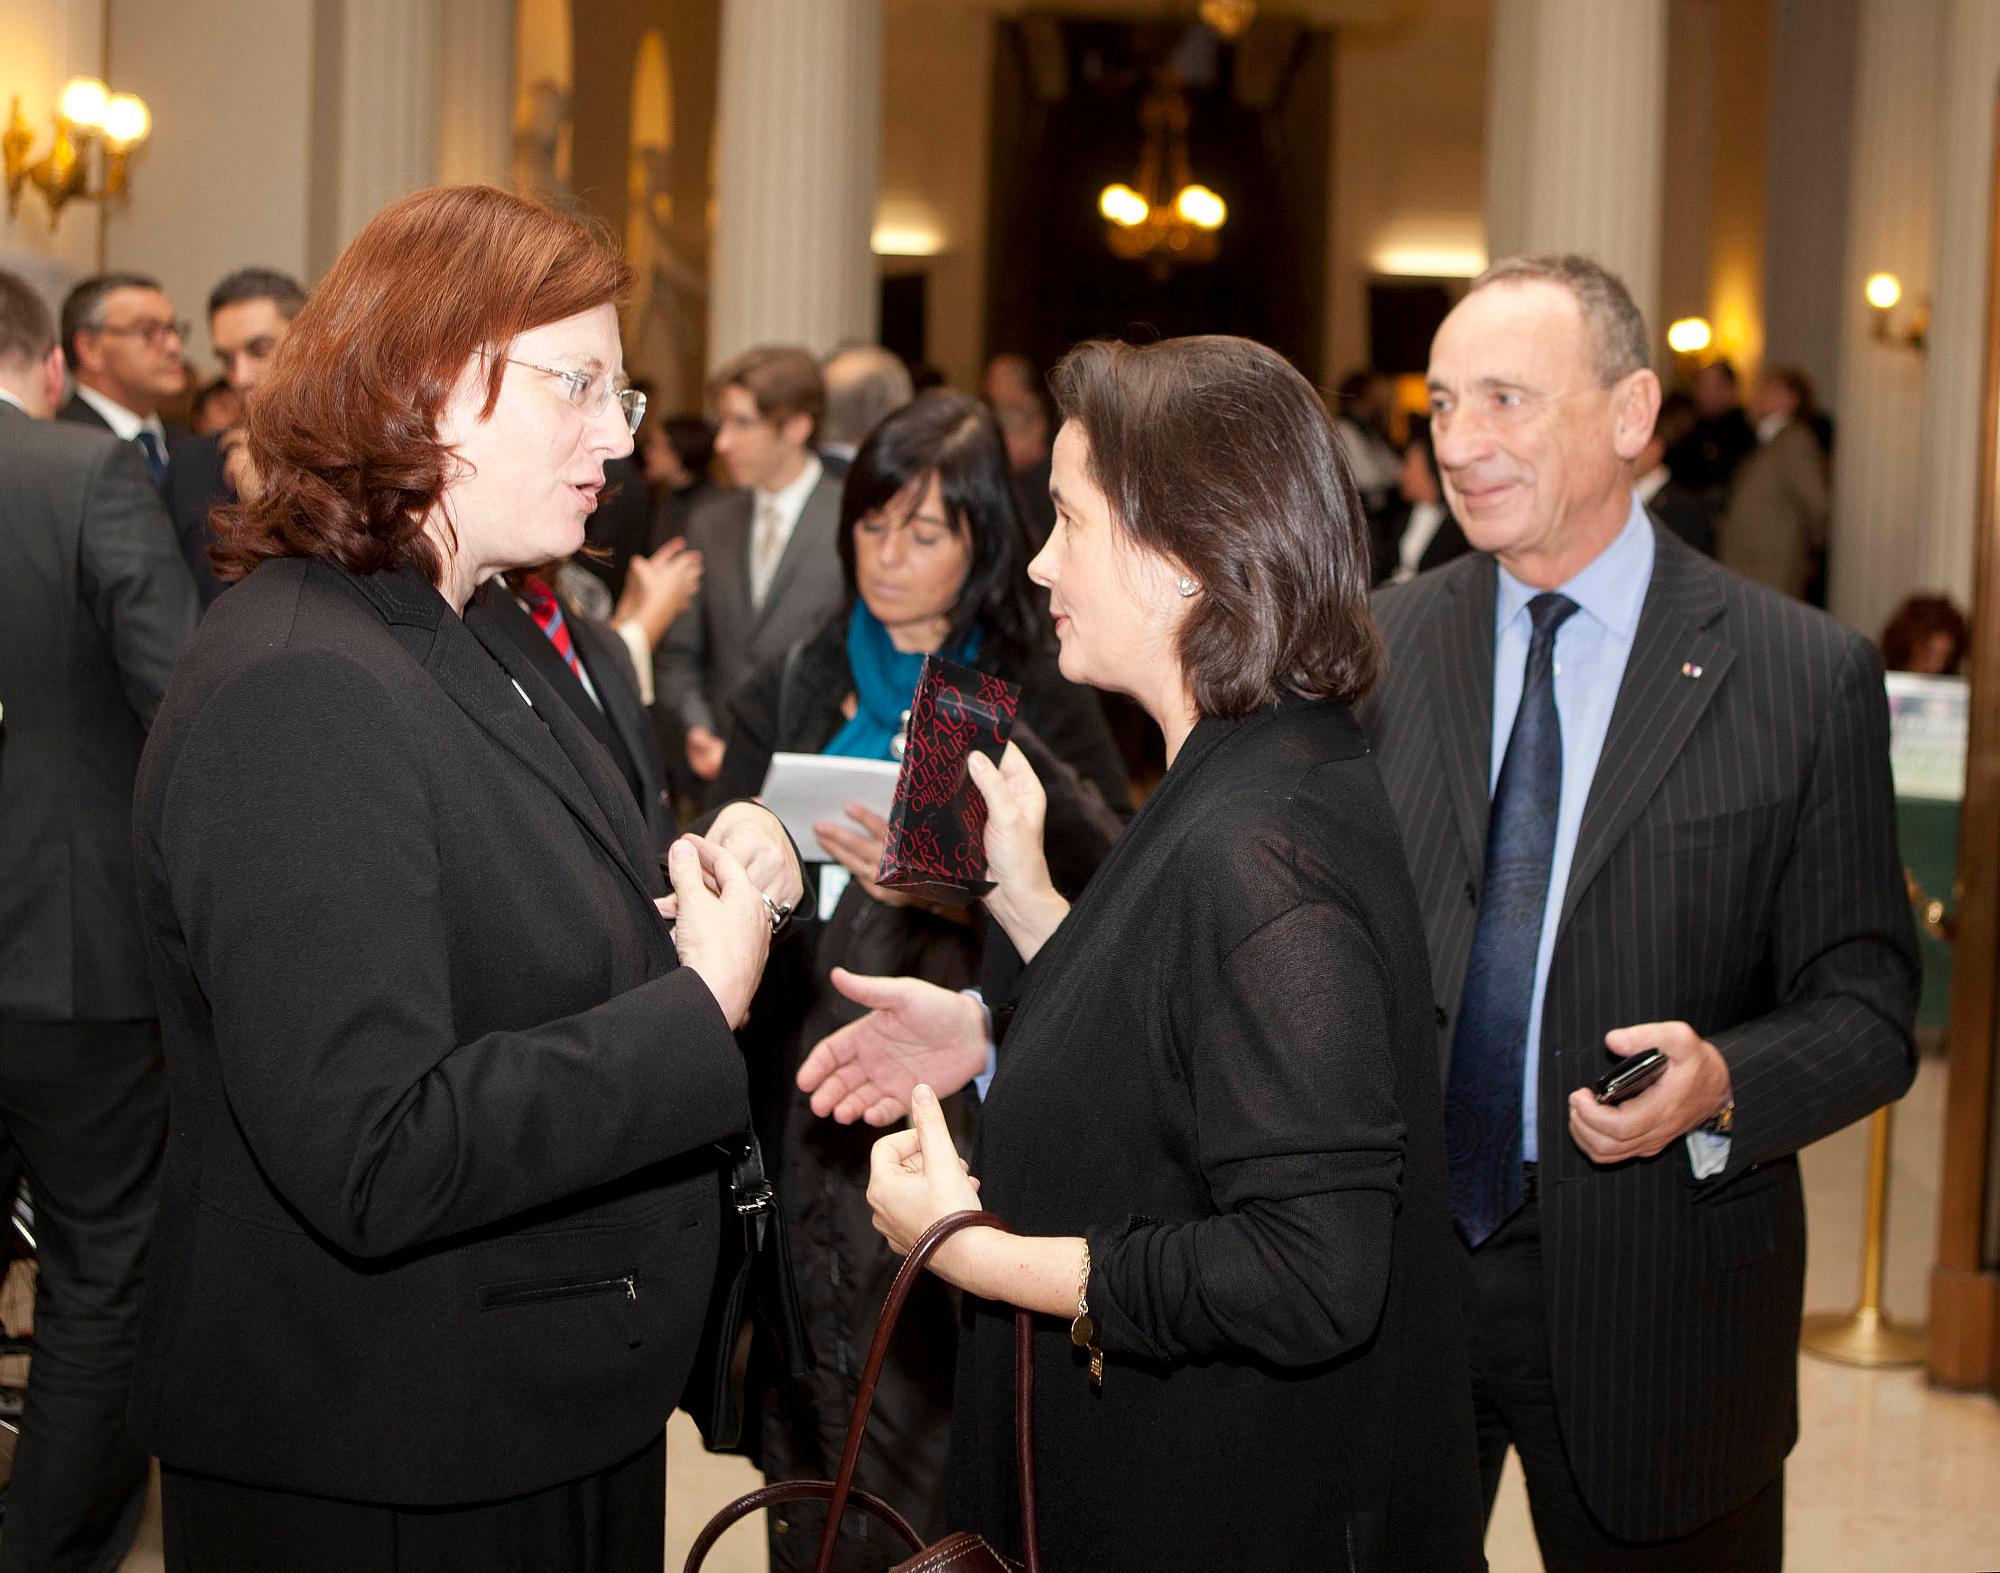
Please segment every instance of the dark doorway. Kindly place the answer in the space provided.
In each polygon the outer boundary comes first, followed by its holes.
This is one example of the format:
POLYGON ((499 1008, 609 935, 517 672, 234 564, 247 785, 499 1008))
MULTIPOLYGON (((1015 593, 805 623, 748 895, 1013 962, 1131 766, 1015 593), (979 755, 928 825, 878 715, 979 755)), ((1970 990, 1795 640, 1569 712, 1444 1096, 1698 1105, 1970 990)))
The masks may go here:
POLYGON ((1275 347, 1316 382, 1321 376, 1332 64, 1332 35, 1282 21, 1262 21, 1235 44, 1224 43, 1199 24, 1085 22, 1034 14, 1001 23, 995 60, 986 337, 988 354, 1019 350, 1045 369, 1078 340, 1106 335, 1138 340, 1212 331, 1244 335, 1275 347), (1191 108, 1187 142, 1191 178, 1219 192, 1230 207, 1214 261, 1176 266, 1166 277, 1109 251, 1098 206, 1099 191, 1113 182, 1134 183, 1141 143, 1140 110, 1145 96, 1171 69, 1191 108))
POLYGON ((924 366, 927 360, 927 275, 921 272, 885 277, 880 282, 880 343, 897 354, 911 370, 924 366))

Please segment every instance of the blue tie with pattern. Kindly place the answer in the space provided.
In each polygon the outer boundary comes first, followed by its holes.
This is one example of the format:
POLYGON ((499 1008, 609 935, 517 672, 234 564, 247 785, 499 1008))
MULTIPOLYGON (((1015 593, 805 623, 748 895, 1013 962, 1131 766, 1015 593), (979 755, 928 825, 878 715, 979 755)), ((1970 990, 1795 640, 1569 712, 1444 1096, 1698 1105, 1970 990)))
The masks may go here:
POLYGON ((1520 699, 1490 810, 1484 881, 1473 944, 1459 1006, 1446 1092, 1446 1139, 1453 1218, 1468 1246, 1477 1247, 1522 1205, 1522 1089, 1533 986, 1556 835, 1562 772, 1562 742, 1553 684, 1553 653, 1557 629, 1578 606, 1560 593, 1543 593, 1527 604, 1533 625, 1520 699))

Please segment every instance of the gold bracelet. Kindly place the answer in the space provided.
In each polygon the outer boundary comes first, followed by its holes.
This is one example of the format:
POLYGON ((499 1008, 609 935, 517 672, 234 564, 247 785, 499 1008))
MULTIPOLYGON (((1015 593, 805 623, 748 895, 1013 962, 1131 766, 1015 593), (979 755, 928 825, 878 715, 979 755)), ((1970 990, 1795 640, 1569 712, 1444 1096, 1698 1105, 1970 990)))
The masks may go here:
POLYGON ((1077 1312, 1070 1328, 1073 1346, 1088 1351, 1090 1381, 1094 1390, 1101 1390, 1103 1381, 1104 1352, 1095 1343, 1095 1326, 1087 1306, 1087 1295, 1091 1266, 1089 1246, 1086 1239, 1083 1249, 1078 1282, 1077 1312))

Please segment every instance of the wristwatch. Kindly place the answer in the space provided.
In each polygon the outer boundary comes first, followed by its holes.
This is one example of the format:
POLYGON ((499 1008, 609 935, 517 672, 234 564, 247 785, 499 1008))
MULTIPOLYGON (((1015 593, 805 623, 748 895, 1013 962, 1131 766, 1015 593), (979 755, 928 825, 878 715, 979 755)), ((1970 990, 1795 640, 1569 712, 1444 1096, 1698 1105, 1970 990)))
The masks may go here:
POLYGON ((1702 1130, 1715 1136, 1726 1136, 1731 1135, 1735 1105, 1733 1095, 1712 1117, 1701 1126, 1702 1130))
POLYGON ((790 904, 776 902, 767 892, 758 892, 767 909, 773 937, 780 933, 793 914, 795 908, 790 904))

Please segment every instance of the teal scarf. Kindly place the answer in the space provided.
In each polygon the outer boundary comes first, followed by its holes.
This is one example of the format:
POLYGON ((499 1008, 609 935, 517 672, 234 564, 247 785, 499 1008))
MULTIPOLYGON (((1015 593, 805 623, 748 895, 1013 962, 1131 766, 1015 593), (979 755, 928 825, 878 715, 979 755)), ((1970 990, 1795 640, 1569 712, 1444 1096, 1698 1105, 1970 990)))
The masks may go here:
MULTIPOLYGON (((910 709, 922 671, 924 654, 897 651, 886 628, 858 597, 848 624, 847 651, 855 687, 856 711, 822 751, 825 755, 890 760, 895 757, 892 745, 900 730, 904 713, 910 709)), ((940 657, 968 665, 976 658, 980 644, 979 631, 975 627, 955 651, 939 651, 940 657)))

